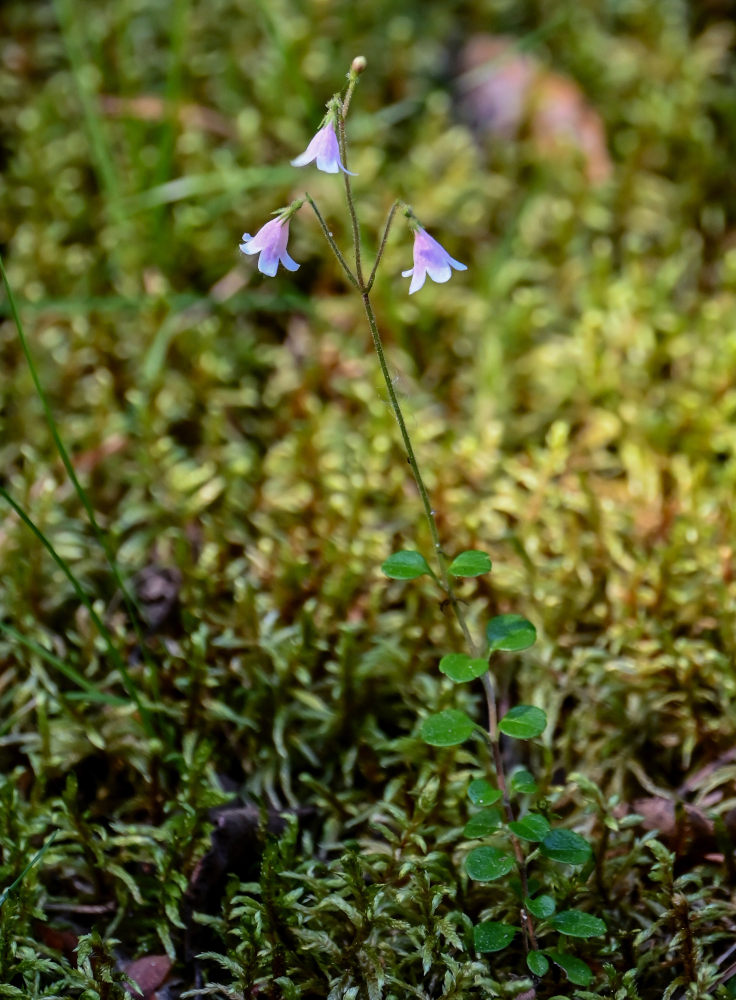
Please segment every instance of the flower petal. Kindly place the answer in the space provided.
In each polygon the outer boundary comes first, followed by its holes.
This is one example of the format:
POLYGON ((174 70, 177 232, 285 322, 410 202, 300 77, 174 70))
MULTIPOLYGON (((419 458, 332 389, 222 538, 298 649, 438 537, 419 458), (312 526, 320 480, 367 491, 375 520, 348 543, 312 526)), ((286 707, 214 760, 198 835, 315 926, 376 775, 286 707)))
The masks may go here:
POLYGON ((316 159, 317 168, 325 172, 333 174, 338 172, 339 168, 339 160, 334 158, 328 153, 323 150, 319 154, 316 159))
POLYGON ((281 253, 280 260, 281 264, 289 271, 296 271, 300 265, 292 259, 285 248, 281 253))
POLYGON ((412 268, 402 271, 402 276, 404 277, 408 277, 414 274, 414 269, 412 266, 412 268))
POLYGON ((426 272, 421 269, 413 269, 414 273, 412 279, 409 290, 409 294, 412 294, 423 287, 426 277, 426 272))
POLYGON ((438 264, 434 263, 426 267, 426 272, 432 280, 438 283, 445 283, 451 278, 451 268, 449 264, 438 264))
POLYGON ((309 147, 305 151, 294 159, 290 161, 292 166, 298 167, 305 166, 312 162, 315 157, 313 153, 311 153, 309 147))
POLYGON ((270 254, 269 252, 265 250, 261 252, 258 263, 258 270, 265 275, 274 277, 276 275, 279 261, 278 256, 270 254))

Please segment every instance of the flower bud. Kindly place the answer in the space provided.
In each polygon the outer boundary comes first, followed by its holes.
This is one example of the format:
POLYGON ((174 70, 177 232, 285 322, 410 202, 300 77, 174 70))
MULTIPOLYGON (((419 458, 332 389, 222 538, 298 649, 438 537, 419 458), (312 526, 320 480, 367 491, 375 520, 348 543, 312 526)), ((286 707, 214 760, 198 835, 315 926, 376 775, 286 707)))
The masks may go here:
POLYGON ((357 76, 361 74, 367 67, 367 59, 361 55, 354 58, 351 64, 351 73, 357 76))

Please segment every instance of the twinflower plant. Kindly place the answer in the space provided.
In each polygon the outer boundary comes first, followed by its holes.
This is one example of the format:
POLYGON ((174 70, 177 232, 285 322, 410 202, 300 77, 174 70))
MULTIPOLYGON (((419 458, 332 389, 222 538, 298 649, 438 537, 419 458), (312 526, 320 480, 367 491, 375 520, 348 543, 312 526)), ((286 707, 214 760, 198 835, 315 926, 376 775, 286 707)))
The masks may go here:
POLYGON ((305 204, 310 206, 347 280, 360 296, 389 399, 432 538, 432 560, 412 548, 391 553, 381 567, 386 577, 407 582, 428 575, 455 616, 458 632, 437 668, 453 685, 481 680, 487 707, 487 721, 482 726, 464 712, 453 707, 425 717, 417 731, 426 744, 440 748, 451 747, 479 737, 490 750, 491 774, 481 772, 467 787, 470 816, 464 830, 464 842, 482 841, 465 853, 464 868, 470 881, 499 884, 499 892, 490 894, 472 931, 472 946, 479 953, 498 952, 521 940, 528 972, 535 978, 546 976, 553 962, 573 984, 588 987, 594 972, 575 951, 574 942, 607 934, 603 920, 588 911, 589 895, 585 885, 593 867, 592 847, 577 831, 560 828, 532 773, 522 768, 508 774, 501 740, 537 740, 548 726, 545 711, 536 705, 516 705, 499 718, 494 667, 498 654, 518 654, 536 642, 535 626, 518 613, 491 617, 481 638, 473 637, 455 589, 457 580, 478 577, 492 570, 491 558, 484 552, 470 549, 448 557, 438 531, 435 513, 391 378, 370 294, 395 217, 402 214, 413 237, 413 266, 401 274, 411 279, 407 294, 417 293, 429 279, 441 284, 468 267, 454 258, 423 228, 409 204, 398 200, 391 206, 370 273, 365 266, 357 210, 348 163, 346 120, 357 82, 367 63, 361 56, 352 62, 345 91, 331 96, 321 125, 304 152, 291 161, 296 168, 314 165, 323 172, 342 175, 352 236, 352 261, 340 249, 318 206, 308 192, 280 211, 252 237, 245 233, 240 248, 245 255, 259 254, 259 271, 275 277, 279 263, 292 272, 299 266, 286 252, 290 221, 305 204))

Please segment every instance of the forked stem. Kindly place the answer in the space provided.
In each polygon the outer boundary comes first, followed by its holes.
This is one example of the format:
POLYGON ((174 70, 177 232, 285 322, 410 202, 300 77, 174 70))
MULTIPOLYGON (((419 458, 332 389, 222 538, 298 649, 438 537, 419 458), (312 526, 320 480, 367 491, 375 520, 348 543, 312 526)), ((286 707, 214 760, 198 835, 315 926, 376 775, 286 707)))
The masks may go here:
MULTIPOLYGON (((408 461, 419 492, 440 572, 440 580, 471 655, 476 658, 478 651, 455 593, 436 523, 435 513, 417 461, 413 446, 389 371, 377 322, 370 298, 370 294, 385 247, 396 210, 401 206, 405 208, 408 218, 414 216, 410 208, 397 200, 391 207, 372 271, 367 281, 363 279, 359 225, 349 174, 344 173, 346 197, 352 228, 355 263, 355 275, 350 271, 331 234, 310 197, 306 196, 316 213, 329 244, 350 280, 360 293, 392 410, 397 421, 408 461)), ((500 744, 495 691, 488 671, 482 678, 488 707, 490 744, 507 822, 513 822, 515 817, 509 796, 500 744)), ((532 914, 527 910, 528 886, 527 869, 523 849, 517 837, 509 830, 510 838, 522 887, 523 899, 520 913, 526 951, 538 949, 532 914)), ((345 120, 358 76, 351 70, 346 95, 338 109, 338 140, 343 164, 347 167, 345 120)))

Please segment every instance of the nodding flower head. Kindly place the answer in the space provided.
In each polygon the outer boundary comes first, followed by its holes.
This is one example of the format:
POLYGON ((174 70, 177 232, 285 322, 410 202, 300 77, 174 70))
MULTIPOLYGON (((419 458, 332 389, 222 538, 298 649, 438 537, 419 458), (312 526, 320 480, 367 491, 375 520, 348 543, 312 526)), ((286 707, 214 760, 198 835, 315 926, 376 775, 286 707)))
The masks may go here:
POLYGON ((468 269, 465 265, 451 257, 443 247, 422 228, 414 223, 413 267, 401 273, 405 277, 413 276, 408 293, 412 294, 423 286, 427 275, 435 282, 442 283, 448 281, 451 276, 451 269, 464 270, 468 269))
POLYGON ((261 273, 270 276, 275 276, 280 262, 288 271, 296 271, 299 266, 289 255, 286 248, 289 234, 289 225, 290 217, 280 216, 266 223, 253 237, 247 233, 243 235, 239 248, 242 253, 250 255, 259 254, 258 268, 261 273))
POLYGON ((345 168, 340 158, 339 146, 335 130, 334 122, 330 120, 317 132, 308 145, 305 151, 291 162, 293 166, 302 167, 316 160, 317 168, 328 173, 336 173, 340 170, 352 176, 357 176, 345 168))

